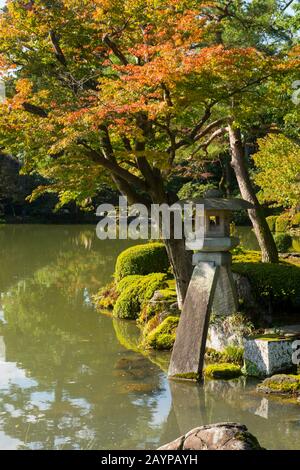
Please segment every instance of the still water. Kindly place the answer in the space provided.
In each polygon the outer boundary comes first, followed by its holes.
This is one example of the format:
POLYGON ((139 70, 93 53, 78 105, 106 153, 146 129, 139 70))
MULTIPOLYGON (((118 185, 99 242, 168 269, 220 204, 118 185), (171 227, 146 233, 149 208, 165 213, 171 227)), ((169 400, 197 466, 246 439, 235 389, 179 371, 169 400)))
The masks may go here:
POLYGON ((134 324, 121 322, 95 313, 90 303, 91 295, 111 278, 116 257, 129 242, 97 240, 92 227, 78 226, 32 226, 0 226, 1 269, 0 279, 0 449, 151 449, 169 441, 197 425, 225 421, 237 421, 245 424, 265 448, 300 449, 300 405, 286 404, 257 395, 254 382, 244 380, 207 382, 204 386, 173 382, 169 384, 165 372, 169 354, 160 354, 144 357, 136 352, 137 330, 134 324))

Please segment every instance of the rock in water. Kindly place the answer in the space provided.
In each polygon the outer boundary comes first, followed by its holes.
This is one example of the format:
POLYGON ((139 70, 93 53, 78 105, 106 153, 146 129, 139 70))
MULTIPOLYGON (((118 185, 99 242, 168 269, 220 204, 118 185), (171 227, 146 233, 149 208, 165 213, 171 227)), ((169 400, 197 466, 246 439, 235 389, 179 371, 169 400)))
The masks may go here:
POLYGON ((267 378, 261 383, 257 387, 257 391, 269 394, 294 395, 300 397, 300 375, 284 374, 278 374, 267 378))
POLYGON ((246 426, 238 423, 218 423, 216 424, 206 425, 193 429, 186 434, 167 444, 159 448, 159 450, 263 450, 255 437, 248 431, 246 426))

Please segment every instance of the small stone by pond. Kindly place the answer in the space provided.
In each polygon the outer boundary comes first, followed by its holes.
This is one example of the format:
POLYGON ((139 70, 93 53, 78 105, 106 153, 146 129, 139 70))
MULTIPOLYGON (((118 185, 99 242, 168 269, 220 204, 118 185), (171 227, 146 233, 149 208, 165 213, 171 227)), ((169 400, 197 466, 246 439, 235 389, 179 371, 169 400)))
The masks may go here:
POLYGON ((246 426, 238 423, 219 423, 215 424, 205 425, 192 430, 175 440, 159 448, 159 450, 197 450, 201 451, 206 450, 263 450, 258 441, 248 430, 246 426))
POLYGON ((274 335, 263 335, 259 337, 245 338, 244 343, 244 364, 243 371, 246 375, 260 377, 269 376, 277 372, 291 370, 293 366, 292 357, 294 351, 293 348, 293 342, 297 336, 289 336, 289 337, 274 335))
POLYGON ((284 374, 277 374, 267 378, 260 384, 256 387, 258 392, 262 392, 268 394, 276 394, 287 395, 292 396, 290 395, 296 396, 300 398, 300 375, 284 374))

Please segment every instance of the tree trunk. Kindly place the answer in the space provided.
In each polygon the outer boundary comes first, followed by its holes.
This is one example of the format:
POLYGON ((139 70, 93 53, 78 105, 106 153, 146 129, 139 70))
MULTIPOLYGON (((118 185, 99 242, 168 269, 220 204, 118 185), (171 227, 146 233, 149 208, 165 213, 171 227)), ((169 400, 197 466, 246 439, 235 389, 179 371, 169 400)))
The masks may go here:
POLYGON ((245 160, 244 150, 241 137, 241 133, 239 129, 235 129, 231 126, 229 126, 229 134, 232 160, 231 158, 231 164, 235 172, 240 191, 242 198, 253 204, 255 208, 247 210, 253 226, 262 254, 262 261, 276 263, 278 262, 278 251, 271 232, 264 216, 262 208, 259 203, 254 190, 249 174, 245 160))
POLYGON ((177 240, 174 239, 164 240, 169 260, 173 269, 176 285, 176 289, 177 293, 178 305, 181 310, 184 302, 191 277, 193 269, 192 262, 192 252, 186 250, 185 245, 185 239, 177 240))
MULTIPOLYGON (((184 230, 182 227, 182 239, 174 239, 174 219, 171 215, 170 226, 170 239, 163 239, 167 252, 170 263, 172 267, 175 279, 178 303, 179 308, 181 309, 183 305, 193 270, 192 261, 192 252, 186 249, 185 244, 184 230)), ((159 171, 154 176, 154 181, 151 181, 151 188, 150 192, 152 201, 155 204, 165 204, 172 205, 177 199, 174 195, 170 195, 165 190, 163 180, 159 171)))

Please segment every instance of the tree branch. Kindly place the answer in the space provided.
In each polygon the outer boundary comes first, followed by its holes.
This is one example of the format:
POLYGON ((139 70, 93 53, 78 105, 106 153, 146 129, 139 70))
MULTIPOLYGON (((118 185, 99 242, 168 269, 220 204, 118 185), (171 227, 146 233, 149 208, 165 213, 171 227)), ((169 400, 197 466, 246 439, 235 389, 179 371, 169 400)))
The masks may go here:
POLYGON ((195 142, 202 138, 206 135, 212 130, 216 127, 223 123, 225 120, 225 122, 229 120, 230 119, 229 116, 225 116, 227 117, 224 117, 214 121, 210 124, 203 130, 198 134, 195 136, 194 140, 195 142))
POLYGON ((192 157, 193 156, 199 151, 203 149, 203 150, 207 151, 208 146, 217 138, 223 135, 227 132, 228 132, 228 127, 225 127, 218 129, 212 133, 210 137, 203 143, 198 146, 196 150, 192 153, 192 157))
POLYGON ((121 167, 120 167, 116 161, 112 161, 106 158, 104 155, 88 146, 84 141, 80 141, 79 144, 83 146, 86 150, 86 155, 94 162, 98 163, 106 169, 110 171, 113 175, 117 176, 123 179, 137 188, 143 191, 148 191, 148 186, 145 181, 121 167))
POLYGON ((183 146, 190 144, 194 139, 198 132, 208 120, 210 118, 211 114, 212 107, 214 106, 215 102, 214 102, 207 106, 207 107, 202 118, 200 120, 190 132, 188 135, 175 144, 175 147, 171 148, 173 147, 168 148, 168 154, 172 151, 177 150, 183 146))
POLYGON ((49 33, 49 35, 57 60, 65 67, 67 67, 67 62, 63 52, 60 46, 58 37, 55 31, 53 30, 52 29, 49 33))
POLYGON ((123 65, 128 65, 128 62, 125 56, 119 49, 115 43, 110 39, 108 34, 105 34, 102 38, 103 43, 107 45, 113 52, 123 65))
POLYGON ((23 102, 22 105, 22 106, 25 111, 35 115, 43 118, 47 118, 48 116, 48 112, 42 108, 40 107, 27 102, 23 102))

